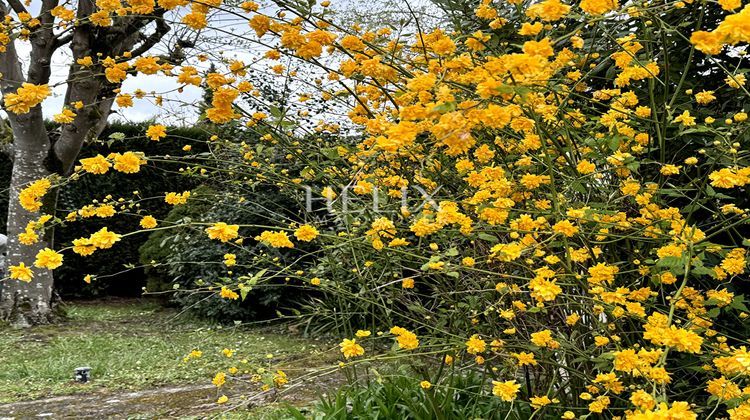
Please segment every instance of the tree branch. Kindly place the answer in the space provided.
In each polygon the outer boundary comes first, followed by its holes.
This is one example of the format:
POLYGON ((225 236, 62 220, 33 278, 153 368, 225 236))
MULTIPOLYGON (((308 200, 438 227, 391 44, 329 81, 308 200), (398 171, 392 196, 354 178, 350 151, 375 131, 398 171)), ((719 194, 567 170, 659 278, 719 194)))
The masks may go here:
POLYGON ((8 0, 8 2, 12 8, 17 14, 24 13, 28 13, 26 9, 22 3, 18 0, 8 0))
MULTIPOLYGON (((15 92, 25 80, 15 46, 14 40, 11 40, 6 46, 5 52, 0 53, 0 73, 2 73, 0 80, 0 87, 4 95, 15 92)), ((5 2, 0 2, 0 18, 5 18, 7 14, 8 10, 5 2)))
POLYGON ((37 84, 45 84, 49 83, 51 72, 51 63, 52 55, 55 51, 54 18, 51 14, 51 10, 58 5, 58 0, 43 0, 39 17, 41 24, 39 29, 33 32, 30 39, 32 48, 30 56, 30 61, 28 73, 28 79, 30 83, 37 84))
POLYGON ((56 49, 72 41, 73 37, 73 33, 69 33, 55 39, 53 49, 57 50, 56 49))
POLYGON ((132 52, 132 57, 137 57, 147 52, 159 42, 171 29, 171 28, 165 21, 161 15, 159 18, 155 20, 156 24, 156 28, 154 32, 145 39, 141 45, 132 52))

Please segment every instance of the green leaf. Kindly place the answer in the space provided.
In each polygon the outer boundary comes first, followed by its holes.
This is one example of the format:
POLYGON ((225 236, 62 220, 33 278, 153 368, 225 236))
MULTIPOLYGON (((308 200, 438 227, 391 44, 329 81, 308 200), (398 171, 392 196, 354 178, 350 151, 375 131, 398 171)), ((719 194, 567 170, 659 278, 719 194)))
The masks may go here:
POLYGON ((495 243, 499 242, 498 238, 492 235, 485 233, 479 233, 477 236, 478 238, 488 242, 495 243))
POLYGON ((450 101, 452 102, 445 102, 441 104, 434 107, 433 107, 432 111, 442 113, 455 111, 456 109, 456 105, 455 101, 450 101))
POLYGON ((617 151, 619 148, 620 142, 619 138, 615 137, 610 137, 607 142, 607 144, 611 151, 617 151))
POLYGON ((744 295, 737 295, 733 300, 728 307, 734 309, 741 311, 746 312, 750 311, 744 303, 744 295))
POLYGON ((334 160, 338 159, 340 157, 337 148, 322 148, 321 151, 322 154, 329 159, 334 160))
POLYGON ((262 269, 257 273, 250 278, 247 283, 251 284, 249 285, 254 285, 258 283, 258 282, 267 271, 267 269, 262 269))
POLYGON ((581 182, 577 181, 573 181, 570 185, 573 190, 579 193, 583 194, 587 194, 589 192, 588 191, 581 182))
POLYGON ((638 171, 639 167, 640 167, 640 163, 636 161, 634 161, 632 162, 627 164, 626 167, 627 168, 634 172, 638 171))
POLYGON ((246 298, 248 294, 252 289, 252 287, 250 286, 244 286, 240 288, 240 293, 242 301, 244 301, 246 298))
POLYGON ((672 268, 680 268, 684 266, 684 258, 682 257, 667 256, 659 259, 656 264, 657 267, 672 268))

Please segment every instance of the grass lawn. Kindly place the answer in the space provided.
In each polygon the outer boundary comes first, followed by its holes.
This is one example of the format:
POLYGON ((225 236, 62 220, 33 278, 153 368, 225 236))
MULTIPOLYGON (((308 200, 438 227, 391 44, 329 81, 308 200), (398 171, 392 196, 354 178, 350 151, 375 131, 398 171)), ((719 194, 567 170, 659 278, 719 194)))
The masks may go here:
POLYGON ((0 404, 78 393, 94 394, 128 390, 142 390, 168 385, 209 384, 217 370, 235 366, 257 369, 263 366, 273 370, 282 365, 291 377, 326 363, 331 366, 330 344, 299 338, 283 330, 255 329, 222 326, 177 315, 176 311, 147 300, 124 300, 90 303, 83 302, 67 304, 68 320, 58 325, 37 327, 25 330, 0 329, 0 404), (80 366, 91 366, 93 381, 84 385, 72 382, 73 369, 80 366), (185 363, 183 358, 195 348, 204 354, 185 363), (226 348, 237 351, 230 359, 221 353, 226 348))

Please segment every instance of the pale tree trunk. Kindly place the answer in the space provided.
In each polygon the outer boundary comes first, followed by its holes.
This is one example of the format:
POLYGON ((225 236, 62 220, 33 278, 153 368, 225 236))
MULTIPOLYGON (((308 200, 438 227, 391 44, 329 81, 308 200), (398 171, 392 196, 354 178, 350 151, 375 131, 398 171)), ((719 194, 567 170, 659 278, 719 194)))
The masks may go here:
MULTIPOLYGON (((51 71, 50 66, 52 55, 56 49, 69 43, 72 55, 65 101, 68 106, 80 101, 85 106, 78 110, 73 122, 62 126, 53 145, 44 123, 40 105, 23 115, 7 113, 14 139, 12 146, 13 167, 8 218, 8 255, 6 266, 17 265, 22 262, 28 266, 33 264, 37 252, 45 247, 51 247, 49 234, 36 244, 28 246, 18 243, 18 235, 24 232, 27 224, 40 215, 24 210, 18 200, 20 191, 30 183, 53 174, 64 176, 72 171, 78 155, 87 137, 97 137, 104 128, 114 100, 115 92, 122 85, 109 83, 102 75, 102 67, 90 68, 76 64, 76 60, 103 51, 110 56, 120 56, 126 51, 132 52, 133 59, 149 51, 170 29, 163 17, 164 10, 159 10, 150 16, 119 19, 119 24, 106 29, 96 28, 90 23, 85 23, 96 9, 94 0, 77 0, 77 17, 80 21, 70 33, 55 35, 51 10, 58 4, 58 0, 42 0, 39 18, 42 25, 32 33, 28 77, 24 77, 14 42, 7 43, 5 52, 0 53, 0 86, 3 96, 15 92, 24 81, 37 85, 49 83, 51 71), (151 35, 145 36, 140 32, 153 21, 156 27, 151 35)), ((0 319, 8 320, 13 326, 21 327, 50 322, 55 312, 52 306, 53 280, 52 271, 33 267, 34 277, 28 284, 17 280, 0 281, 0 319)), ((9 6, 17 13, 27 12, 20 0, 0 0, 0 17, 7 17, 9 6)), ((45 198, 43 210, 46 214, 55 215, 56 191, 49 191, 45 198)))
MULTIPOLYGON (((28 265, 33 263, 37 252, 48 245, 45 239, 33 245, 23 245, 18 242, 18 234, 23 233, 28 222, 37 218, 39 214, 29 212, 22 207, 18 199, 19 192, 31 182, 51 175, 44 165, 50 146, 50 142, 40 115, 38 119, 27 113, 30 118, 15 118, 22 121, 12 122, 14 135, 14 161, 11 182, 8 215, 8 243, 7 266, 16 265, 22 262, 28 265)), ((5 319, 16 328, 51 322, 54 312, 51 308, 53 280, 52 271, 47 269, 34 268, 34 279, 28 283, 15 280, 7 280, 2 286, 0 293, 0 318, 5 319)), ((31 113, 41 113, 37 110, 31 113)))
MULTIPOLYGON (((50 171, 45 166, 50 148, 49 137, 44 124, 41 107, 37 106, 28 113, 23 115, 7 114, 14 138, 11 150, 13 163, 7 226, 8 242, 6 266, 16 265, 22 262, 28 265, 33 264, 36 253, 47 245, 45 239, 34 245, 26 246, 18 242, 18 234, 23 233, 28 222, 37 218, 38 214, 29 212, 22 208, 18 199, 19 192, 31 182, 49 175, 50 171)), ((12 280, 0 281, 0 319, 5 319, 14 326, 20 327, 49 322, 53 314, 51 303, 53 278, 51 270, 34 268, 34 279, 28 283, 12 280)), ((19 63, 14 43, 10 42, 6 47, 6 51, 0 55, 0 68, 4 76, 0 85, 4 95, 15 91, 25 79, 19 63)))

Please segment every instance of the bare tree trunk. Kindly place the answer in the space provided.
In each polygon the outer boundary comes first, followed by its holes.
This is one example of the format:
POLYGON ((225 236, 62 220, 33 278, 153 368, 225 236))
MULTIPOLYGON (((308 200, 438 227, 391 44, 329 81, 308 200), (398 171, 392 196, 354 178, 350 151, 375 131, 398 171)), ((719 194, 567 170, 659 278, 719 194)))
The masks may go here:
MULTIPOLYGON (((21 190, 31 182, 51 174, 45 165, 51 146, 42 115, 41 106, 37 106, 28 113, 23 115, 8 113, 8 118, 14 138, 12 149, 13 168, 10 189, 10 197, 8 213, 8 242, 6 266, 16 265, 21 262, 32 264, 38 251, 46 246, 45 239, 34 245, 28 246, 19 243, 18 234, 23 233, 28 222, 36 219, 39 215, 27 211, 21 207, 18 197, 21 190)), ((49 322, 52 316, 51 300, 53 280, 52 271, 45 269, 35 269, 34 279, 28 283, 15 280, 0 281, 0 318, 9 321, 13 326, 20 327, 49 322)), ((0 54, 0 71, 4 74, 0 84, 4 96, 15 91, 25 80, 18 58, 14 42, 9 42, 4 52, 0 54)), ((7 8, 3 3, 0 7, 0 14, 6 15, 7 8)))
MULTIPOLYGON (((24 245, 19 243, 18 234, 23 233, 28 222, 36 219, 39 214, 29 212, 22 207, 18 198, 20 191, 33 181, 51 175, 44 165, 50 148, 50 142, 41 117, 41 111, 37 109, 26 115, 16 117, 12 123, 14 135, 14 160, 10 190, 10 199, 8 213, 8 245, 7 266, 16 265, 22 262, 28 265, 32 264, 38 251, 47 246, 46 240, 42 240, 33 245, 24 245)), ((53 278, 51 270, 34 268, 34 279, 28 283, 16 280, 7 280, 0 288, 0 319, 5 319, 15 327, 27 327, 31 325, 48 323, 52 320, 53 312, 51 305, 53 278)))
MULTIPOLYGON (((72 56, 64 104, 83 103, 85 108, 78 110, 73 122, 62 126, 58 138, 52 143, 44 123, 41 106, 36 107, 26 114, 7 113, 14 139, 12 146, 13 167, 8 218, 8 250, 7 265, 33 264, 37 252, 50 244, 51 234, 32 246, 18 243, 18 235, 24 232, 28 222, 36 219, 38 214, 26 211, 19 203, 19 192, 32 182, 53 174, 65 176, 71 172, 85 140, 90 137, 97 137, 105 127, 119 84, 111 84, 102 76, 101 67, 95 69, 77 64, 77 60, 105 50, 109 56, 118 56, 140 44, 133 54, 137 57, 153 48, 170 29, 163 18, 164 9, 151 16, 118 19, 119 24, 107 29, 96 28, 88 19, 96 9, 94 0, 77 0, 77 23, 70 34, 55 36, 54 31, 54 19, 50 11, 58 4, 58 0, 43 0, 39 18, 42 24, 31 36, 28 76, 24 77, 14 41, 10 41, 0 53, 0 86, 3 96, 13 93, 25 82, 40 85, 49 83, 52 55, 57 48, 70 42, 72 56), (152 22, 156 22, 154 32, 146 37, 140 32, 152 22)), ((51 270, 34 268, 34 279, 28 283, 15 280, 0 281, 0 320, 4 319, 18 327, 50 322, 54 314, 52 303, 53 278, 51 270)), ((20 1, 0 0, 0 17, 6 18, 11 7, 17 13, 27 12, 20 1)), ((55 214, 56 191, 50 191, 44 199, 45 214, 55 214)))

